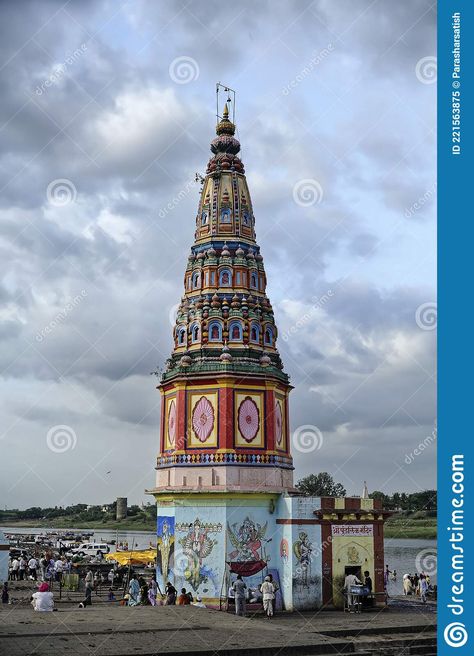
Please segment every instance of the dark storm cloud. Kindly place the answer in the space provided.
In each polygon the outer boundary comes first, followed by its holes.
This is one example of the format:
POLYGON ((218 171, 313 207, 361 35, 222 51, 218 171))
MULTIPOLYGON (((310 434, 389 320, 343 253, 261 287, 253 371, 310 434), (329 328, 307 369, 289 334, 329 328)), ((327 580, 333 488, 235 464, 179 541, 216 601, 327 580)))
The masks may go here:
POLYGON ((325 1, 302 3, 141 2, 119 5, 102 2, 44 2, 2 3, 0 142, 0 248, 3 268, 0 312, 3 441, 12 462, 2 495, 8 505, 32 505, 27 488, 11 487, 24 470, 25 452, 42 471, 41 504, 65 497, 93 502, 128 492, 137 500, 151 484, 158 437, 158 394, 151 371, 162 366, 170 351, 173 308, 181 297, 186 255, 192 242, 199 187, 193 174, 205 171, 213 129, 215 80, 237 86, 238 127, 278 329, 282 355, 293 382, 291 426, 315 425, 324 433, 324 447, 307 457, 295 450, 296 477, 322 468, 347 477, 351 470, 336 471, 348 457, 360 480, 367 478, 367 459, 377 451, 379 464, 370 485, 390 489, 432 485, 434 449, 400 475, 396 465, 432 430, 434 411, 434 334, 420 329, 414 320, 418 306, 433 299, 434 125, 434 87, 418 82, 414 69, 419 58, 435 54, 435 10, 428 1, 410 3, 325 1), (44 445, 49 429, 68 424, 78 437, 75 450, 53 455, 44 445), (317 180, 323 191, 322 201, 305 207, 294 202, 294 185, 304 179, 317 180), (188 84, 177 84, 170 76, 170 65, 181 55, 194 58, 199 74, 188 84), (50 182, 68 180, 72 201, 63 205, 47 194, 50 182), (104 456, 117 475, 105 481, 91 470, 104 456), (68 489, 69 477, 86 476, 87 499, 68 489), (316 58, 330 42, 334 47, 327 56, 316 58))

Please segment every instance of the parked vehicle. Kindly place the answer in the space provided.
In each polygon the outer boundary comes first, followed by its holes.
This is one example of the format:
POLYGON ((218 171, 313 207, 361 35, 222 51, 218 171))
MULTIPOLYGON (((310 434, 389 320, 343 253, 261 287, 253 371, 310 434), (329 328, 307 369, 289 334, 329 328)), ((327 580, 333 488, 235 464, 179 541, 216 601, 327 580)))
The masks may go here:
POLYGON ((100 554, 104 555, 110 552, 110 546, 106 543, 96 543, 88 542, 80 544, 78 547, 70 549, 70 553, 73 555, 84 556, 95 556, 100 554))

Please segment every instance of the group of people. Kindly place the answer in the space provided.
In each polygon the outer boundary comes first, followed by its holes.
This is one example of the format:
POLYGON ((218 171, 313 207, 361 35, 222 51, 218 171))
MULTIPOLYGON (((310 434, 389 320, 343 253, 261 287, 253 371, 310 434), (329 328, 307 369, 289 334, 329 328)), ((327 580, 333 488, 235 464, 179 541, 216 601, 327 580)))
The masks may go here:
POLYGON ((43 554, 38 558, 34 555, 29 556, 26 552, 22 552, 19 556, 10 556, 9 569, 9 580, 13 581, 32 580, 38 580, 49 583, 53 581, 61 582, 64 573, 70 573, 71 569, 71 561, 63 555, 55 559, 47 554, 43 554))
POLYGON ((426 603, 428 593, 435 591, 431 583, 429 575, 422 572, 420 575, 416 574, 412 576, 411 574, 404 574, 403 579, 403 591, 405 596, 409 596, 414 595, 419 596, 422 602, 426 603))
POLYGON ((229 596, 235 600, 235 613, 240 616, 245 616, 246 610, 246 602, 248 598, 249 603, 256 603, 262 601, 265 614, 268 619, 272 618, 275 612, 276 598, 276 594, 278 587, 271 574, 267 574, 259 588, 248 590, 246 584, 243 580, 242 576, 238 574, 236 579, 232 584, 229 596))

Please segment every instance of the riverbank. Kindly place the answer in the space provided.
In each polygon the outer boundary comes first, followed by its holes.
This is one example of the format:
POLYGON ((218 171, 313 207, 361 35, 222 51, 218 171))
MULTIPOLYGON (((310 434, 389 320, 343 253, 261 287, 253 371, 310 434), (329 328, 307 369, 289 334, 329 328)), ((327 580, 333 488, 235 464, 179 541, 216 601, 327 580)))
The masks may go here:
POLYGON ((74 517, 68 518, 63 517, 54 519, 49 518, 44 520, 16 520, 9 519, 7 524, 9 528, 17 528, 22 529, 29 528, 40 529, 44 528, 51 529, 71 529, 76 530, 80 529, 118 531, 155 531, 156 525, 156 521, 143 521, 140 517, 136 520, 132 517, 128 517, 123 520, 117 521, 93 521, 89 522, 85 521, 81 521, 74 517))
POLYGON ((436 518, 428 518, 418 519, 394 516, 388 519, 385 524, 384 533, 384 538, 402 538, 425 539, 437 539, 437 522, 436 518))

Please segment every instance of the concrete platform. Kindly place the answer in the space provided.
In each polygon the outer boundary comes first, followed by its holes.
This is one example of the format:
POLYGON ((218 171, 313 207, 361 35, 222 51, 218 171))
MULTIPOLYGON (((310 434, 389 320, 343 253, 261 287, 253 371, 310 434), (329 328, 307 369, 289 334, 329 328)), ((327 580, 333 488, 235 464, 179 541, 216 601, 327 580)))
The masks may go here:
POLYGON ((51 613, 35 613, 26 603, 0 606, 0 653, 12 656, 43 656, 54 654, 69 656, 118 656, 166 654, 170 655, 187 653, 202 656, 273 655, 278 656, 346 653, 359 654, 435 654, 435 616, 432 608, 420 607, 406 609, 402 607, 356 615, 332 611, 278 614, 274 619, 268 620, 261 615, 243 618, 221 612, 193 607, 126 607, 112 606, 93 598, 93 605, 83 610, 66 602, 58 604, 58 611, 51 613))

